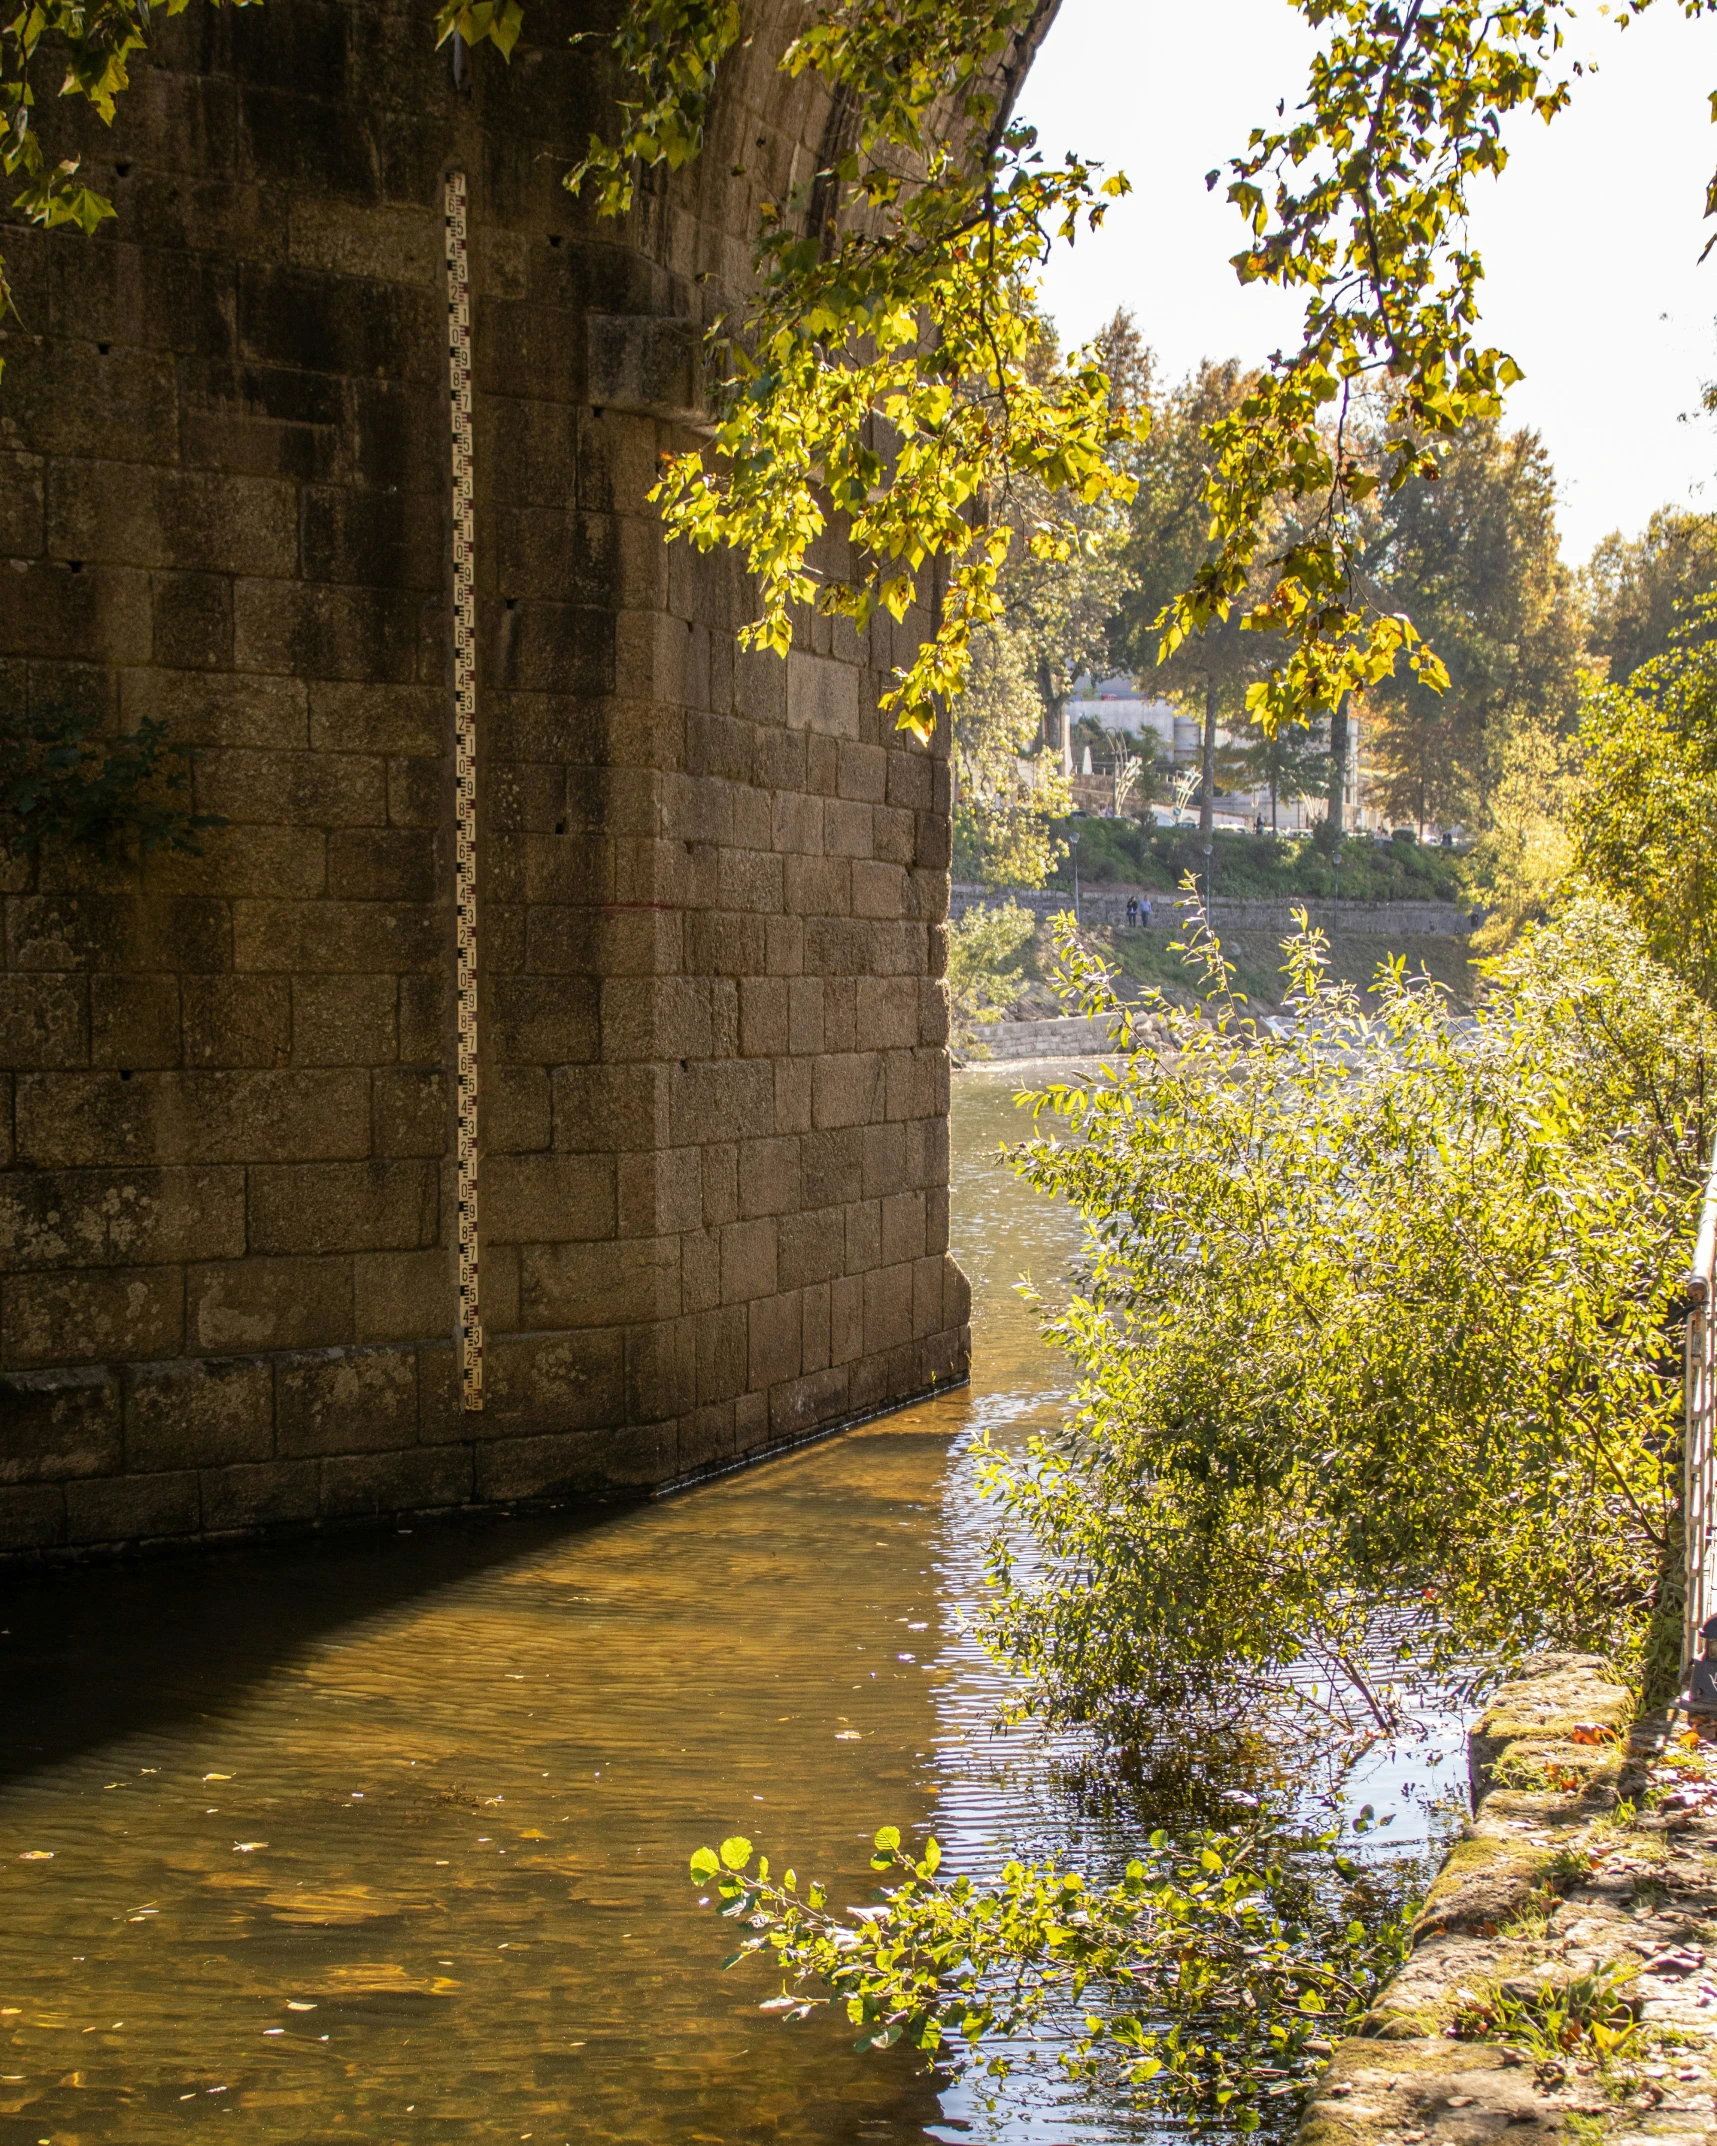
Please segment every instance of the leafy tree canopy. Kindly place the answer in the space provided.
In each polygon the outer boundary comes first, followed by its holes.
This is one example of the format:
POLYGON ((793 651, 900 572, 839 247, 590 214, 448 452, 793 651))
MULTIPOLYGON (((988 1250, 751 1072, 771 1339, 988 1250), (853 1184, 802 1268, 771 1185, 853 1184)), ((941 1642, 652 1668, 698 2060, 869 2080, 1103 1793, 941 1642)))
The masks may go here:
MULTIPOLYGON (((1072 807, 1059 750, 1064 703, 1079 672, 1099 666, 1107 649, 1110 621, 1127 583, 1120 543, 1125 529, 1113 499, 1066 506, 1035 478, 1014 483, 1004 508, 1012 539, 996 584, 997 615, 975 630, 966 682, 951 703, 951 752, 955 777, 954 832, 956 873, 997 884, 1041 886, 1060 852, 1052 824, 1072 807), (1059 525, 1067 541, 1034 549, 1033 537, 1059 525)), ((1036 319, 1034 372, 1051 375, 1062 358, 1049 322, 1036 319)), ((1126 349, 1124 325, 1108 330, 1119 355, 1109 374, 1113 388, 1128 362, 1142 379, 1149 353, 1126 349)), ((1132 442, 1125 434, 1110 447, 1111 465, 1126 474, 1132 442)))
POLYGON ((1402 821, 1483 824, 1502 775, 1510 741, 1523 729, 1551 735, 1571 730, 1576 715, 1583 633, 1573 578, 1560 562, 1553 468, 1535 432, 1505 432, 1493 417, 1475 420, 1443 455, 1438 481, 1412 476, 1395 494, 1375 497, 1360 518, 1369 526, 1361 566, 1376 601, 1407 612, 1437 649, 1450 683, 1435 694, 1411 671, 1380 680, 1365 696, 1369 788, 1392 817, 1402 821))
MULTIPOLYGON (((889 698, 899 723, 924 734, 965 677, 973 631, 999 615, 998 577, 1017 539, 1005 502, 1024 481, 1085 505, 1129 495, 1110 451, 1132 428, 1093 353, 1034 379, 1023 293, 1048 244, 1094 226, 1126 184, 1073 157, 1052 168, 1005 110, 1006 63, 1037 22, 1040 0, 831 0, 806 12, 779 61, 787 75, 817 74, 854 111, 853 145, 797 199, 770 205, 759 234, 754 302, 725 344, 729 391, 712 450, 677 461, 658 493, 672 534, 741 552, 759 581, 753 644, 784 648, 797 606, 813 603, 860 626, 883 608, 902 618, 935 570, 942 596, 937 624, 889 698), (849 518, 855 564, 847 575, 821 580, 807 562, 831 508, 849 518), (811 188, 826 210, 811 229, 811 188)), ((1242 612, 1249 627, 1282 635, 1288 656, 1249 696, 1263 724, 1311 718, 1392 674, 1399 659, 1433 687, 1445 673, 1404 615, 1375 609, 1359 576, 1364 501, 1434 472, 1466 425, 1495 416, 1518 367, 1480 337, 1481 262, 1465 236, 1471 186, 1505 167, 1502 121, 1521 109, 1552 120, 1571 94, 1561 47, 1568 0, 1496 6, 1479 0, 1293 0, 1321 35, 1306 97, 1229 164, 1227 190, 1250 229, 1238 274, 1304 292, 1303 334, 1210 430, 1211 552, 1165 614, 1165 657, 1190 635, 1242 612), (1350 396, 1368 380, 1386 397, 1386 428, 1369 438, 1344 423, 1350 396)), ((34 75, 50 52, 69 94, 109 119, 159 15, 181 13, 190 0, 38 0, 0 29, 0 173, 21 180, 17 204, 35 223, 95 229, 113 208, 42 143, 34 75)), ((596 141, 568 181, 616 216, 630 209, 641 170, 680 168, 699 152, 722 61, 743 34, 737 0, 626 0, 611 46, 623 78, 616 138, 596 141)), ((524 21, 520 0, 441 0, 436 32, 511 53, 524 21)), ((1038 557, 1057 557, 1074 539, 1054 524, 1028 538, 1038 557)), ((1650 0, 1626 0, 1624 24, 1650 0)))
POLYGON ((999 905, 981 904, 969 909, 949 927, 947 977, 953 1039, 957 1048, 972 1048, 978 1028, 998 1022, 1025 988, 1020 962, 1037 929, 1034 914, 1010 900, 999 905))
POLYGON ((1643 535, 1629 540, 1616 531, 1599 543, 1582 576, 1591 654, 1607 667, 1611 681, 1624 681, 1643 664, 1667 653, 1673 641, 1708 637, 1717 631, 1709 612, 1695 613, 1697 599, 1717 590, 1717 518, 1665 506, 1654 512, 1643 535))
POLYGON ((1581 729, 1582 763, 1568 811, 1574 867, 1621 899, 1658 957, 1713 1007, 1717 1007, 1717 642, 1717 599, 1706 599, 1688 616, 1686 637, 1635 670, 1625 683, 1590 690, 1581 729))
POLYGON ((1199 800, 1201 837, 1208 844, 1213 823, 1219 724, 1232 728, 1244 720, 1251 688, 1265 679, 1283 651, 1274 637, 1244 630, 1244 612, 1236 607, 1170 648, 1161 637, 1161 618, 1213 557, 1208 498, 1215 464, 1211 443, 1216 425, 1238 410, 1254 386, 1237 361, 1204 362, 1188 379, 1150 405, 1151 429, 1133 457, 1138 486, 1130 511, 1125 560, 1129 582, 1112 630, 1116 653, 1131 664, 1147 687, 1183 705, 1200 721, 1203 746, 1199 800))

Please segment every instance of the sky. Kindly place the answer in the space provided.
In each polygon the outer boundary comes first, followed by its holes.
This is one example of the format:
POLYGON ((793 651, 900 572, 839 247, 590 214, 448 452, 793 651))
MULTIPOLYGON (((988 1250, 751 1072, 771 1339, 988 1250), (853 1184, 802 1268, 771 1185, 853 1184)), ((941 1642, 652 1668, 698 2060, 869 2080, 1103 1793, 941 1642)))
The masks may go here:
MULTIPOLYGON (((1608 531, 1636 534, 1659 504, 1717 507, 1717 423, 1696 413, 1702 383, 1717 377, 1717 252, 1701 267, 1704 192, 1717 158, 1708 94, 1717 79, 1717 25, 1686 21, 1668 0, 1622 32, 1590 3, 1574 25, 1568 56, 1599 63, 1553 126, 1520 114, 1505 137, 1511 159, 1501 179, 1475 181, 1470 237, 1484 258, 1486 338, 1515 357, 1527 376, 1508 396, 1507 422, 1539 430, 1558 471, 1563 556, 1577 566, 1608 531)), ((1166 375, 1178 379, 1203 356, 1257 361, 1297 340, 1299 306, 1277 290, 1240 287, 1229 264, 1245 233, 1222 188, 1207 193, 1203 175, 1243 148, 1250 128, 1273 118, 1277 99, 1303 95, 1312 36, 1287 0, 1064 0, 1019 102, 1051 157, 1073 148, 1128 176, 1134 188, 1099 233, 1055 254, 1042 291, 1066 341, 1087 339, 1120 304, 1131 306, 1166 375)))

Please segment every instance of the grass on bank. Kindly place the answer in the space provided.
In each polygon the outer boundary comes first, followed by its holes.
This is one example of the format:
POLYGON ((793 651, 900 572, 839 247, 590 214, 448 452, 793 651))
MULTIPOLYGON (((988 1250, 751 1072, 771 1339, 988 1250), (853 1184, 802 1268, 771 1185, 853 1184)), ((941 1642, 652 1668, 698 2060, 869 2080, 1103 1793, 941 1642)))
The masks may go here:
MULTIPOLYGON (((1328 936, 1330 978, 1369 993, 1386 956, 1405 956, 1410 975, 1424 971, 1448 989, 1463 1010, 1472 1004, 1477 984, 1468 940, 1453 935, 1337 933, 1328 936)), ((1153 987, 1178 1004, 1190 1004, 1199 994, 1199 976, 1172 947, 1183 936, 1178 923, 1141 930, 1089 927, 1081 933, 1083 943, 1116 973, 1116 989, 1124 998, 1153 987)), ((985 978, 991 1002, 1034 1019, 1066 1012, 1048 982, 1057 964, 1052 929, 1045 919, 1023 943, 1009 944, 996 976, 985 978)), ((1257 1012, 1266 1012, 1282 1004, 1289 991, 1280 934, 1267 929, 1225 934, 1224 949, 1235 968, 1235 987, 1257 1012)))
MULTIPOLYGON (((1346 837, 1329 855, 1310 837, 1287 839, 1219 831, 1213 836, 1212 891, 1219 896, 1253 899, 1306 898, 1384 901, 1471 900, 1464 859, 1456 853, 1407 841, 1379 842, 1369 835, 1346 837)), ((1079 872, 1082 886, 1131 885, 1174 891, 1189 870, 1203 874, 1203 859, 1196 824, 1177 829, 1153 827, 1132 819, 1109 820, 1081 817, 1057 828, 1063 840, 1075 827, 1079 835, 1079 872)), ((1072 863, 1064 856, 1049 884, 1071 890, 1072 863)))

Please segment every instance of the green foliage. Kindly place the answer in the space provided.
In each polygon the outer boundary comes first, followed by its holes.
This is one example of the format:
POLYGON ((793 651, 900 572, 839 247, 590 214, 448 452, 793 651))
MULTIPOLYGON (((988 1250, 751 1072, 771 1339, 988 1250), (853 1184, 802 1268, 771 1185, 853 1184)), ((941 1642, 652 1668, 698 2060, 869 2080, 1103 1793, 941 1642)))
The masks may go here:
POLYGON ((953 706, 951 753, 953 785, 953 867, 956 878, 1020 887, 1040 887, 1061 851, 1052 824, 1071 808, 1071 793, 1055 758, 1037 752, 1045 710, 1026 633, 1004 621, 976 630, 967 682, 953 706))
MULTIPOLYGON (((1004 510, 1014 534, 996 586, 1000 615, 974 632, 965 684, 951 703, 951 754, 954 782, 954 867, 957 876, 993 884, 1039 887, 1063 850, 1051 826, 1072 808, 1059 750, 1063 705, 1078 672, 1098 666, 1105 652, 1111 615, 1125 583, 1117 513, 1112 499, 1059 505, 1041 482, 1023 478, 1012 484, 1004 510), (1060 517, 1067 539, 1045 551, 1032 546, 1032 536, 1060 517)), ((1109 375, 1144 382, 1149 357, 1118 321, 1106 331, 1109 375)), ((1038 321, 1035 372, 1048 373, 1062 360, 1049 324, 1038 321)), ((1124 444, 1110 453, 1117 469, 1129 468, 1124 444)))
POLYGON ((1443 454, 1436 483, 1417 477, 1369 503, 1363 567, 1374 603, 1407 613, 1436 649, 1450 676, 1446 690, 1434 693, 1409 672, 1381 681, 1364 699, 1368 793, 1395 819, 1417 824, 1485 826, 1515 738, 1529 732, 1554 737, 1573 728, 1582 637, 1571 574, 1560 564, 1553 469, 1536 433, 1505 433, 1489 419, 1475 422, 1443 454))
MULTIPOLYGON (((1044 367, 1028 278, 1051 238, 1094 227, 1125 181, 1102 182, 1077 158, 1051 169, 1036 155, 1031 129, 1008 125, 985 147, 997 115, 991 75, 1029 6, 909 0, 896 8, 840 8, 794 42, 783 63, 791 74, 813 69, 835 90, 860 91, 858 143, 832 176, 850 191, 850 220, 837 190, 820 235, 806 236, 802 203, 774 205, 759 247, 760 302, 742 331, 722 345, 730 366, 713 467, 698 453, 673 462, 656 491, 671 536, 739 550, 757 579, 761 611, 741 638, 785 653, 798 606, 849 619, 861 632, 880 611, 902 621, 920 599, 922 571, 934 565, 943 593, 930 631, 882 705, 922 738, 965 680, 974 630, 1004 618, 1000 577, 1021 536, 1007 503, 1015 485, 1089 505, 1130 496, 1131 480, 1110 462, 1131 421, 1111 407, 1108 378, 1088 354, 1044 367), (809 561, 833 509, 844 516, 850 572, 824 576, 809 561), (913 184, 900 177, 903 156, 920 168, 913 184)), ((1070 561, 1085 540, 1077 524, 1054 518, 1031 527, 1023 548, 1042 561, 1070 561)))
MULTIPOLYGON (((991 1453, 988 1482, 1004 1513, 983 1637, 1025 1681, 1028 1705, 1053 1722, 1095 1722, 1118 1743, 1138 1743, 1166 1708, 1273 1703, 1347 1722, 1390 1718, 1392 1682, 1550 1644, 1638 1657, 1673 1522, 1679 1382, 1665 1373, 1666 1335, 1707 1149, 1714 1024, 1615 909, 1590 901, 1532 933, 1492 971, 1490 999, 1474 1022, 1456 1019, 1441 992, 1386 965, 1369 997, 1326 982, 1318 933, 1289 942, 1291 1032, 1257 1029, 1207 933, 1193 935, 1207 990, 1196 1008, 1143 1000, 1167 1047, 1132 1051, 1100 1086, 1039 1096, 1062 1130, 1019 1151, 1022 1174, 1080 1211, 1089 1231, 1081 1287, 1046 1330, 1077 1362, 1076 1416, 1021 1457, 991 1453), (1008 1544, 1026 1534, 1037 1578, 1017 1568, 1008 1544)), ((1090 1011, 1111 1005, 1102 969, 1067 938, 1067 976, 1090 1011)))
MULTIPOLYGON (((107 124, 113 120, 116 99, 129 85, 129 60, 146 45, 156 10, 149 0, 33 0, 0 25, 0 177, 24 182, 10 203, 30 221, 47 230, 70 224, 88 236, 115 213, 110 202, 80 179, 81 159, 52 160, 37 125, 37 95, 34 74, 43 44, 65 64, 58 95, 85 99, 107 124)), ((11 290, 0 258, 0 319, 13 309, 11 290)), ((158 11, 167 18, 183 12, 189 0, 165 0, 158 11)))
MULTIPOLYGON (((1402 934, 1381 942, 1375 933, 1337 931, 1331 934, 1327 949, 1328 975, 1367 993, 1375 983, 1381 943, 1405 959, 1411 972, 1425 971, 1448 990, 1453 1008, 1466 1011, 1481 987, 1468 955, 1468 940, 1453 934, 1402 934)), ((1116 985, 1124 994, 1128 983, 1148 985, 1185 1005, 1199 999, 1199 980, 1187 968, 1171 933, 1114 928, 1107 931, 1086 927, 1083 937, 1127 981, 1116 985)), ((1225 932, 1222 950, 1232 965, 1234 986, 1259 1014, 1276 1012, 1290 987, 1283 969, 1279 932, 1255 929, 1225 932)))
POLYGON ((1207 360, 1173 392, 1152 401, 1150 432, 1132 459, 1140 484, 1132 504, 1126 554, 1130 583, 1115 620, 1114 646, 1147 688, 1174 700, 1201 723, 1204 748, 1199 796, 1201 834, 1210 837, 1216 785, 1216 734, 1219 723, 1234 729, 1244 715, 1250 688, 1264 678, 1283 650, 1272 637, 1242 630, 1242 612, 1232 608, 1171 648, 1161 641, 1160 618, 1212 558, 1208 494, 1213 472, 1212 427, 1238 409, 1253 385, 1235 360, 1220 365, 1207 360))
POLYGON ((1380 1898, 1377 1882, 1329 1834, 1299 1845, 1268 1832, 1205 1832, 1174 1843, 1158 1831, 1116 1884, 1101 1887, 1056 1862, 1008 1862, 993 1888, 946 1875, 934 1840, 915 1858, 892 1826, 878 1831, 870 1867, 887 1880, 876 1907, 833 1913, 821 1882, 800 1886, 793 1870, 774 1883, 765 1857, 751 1871, 747 1841, 692 1857, 692 1883, 714 1886, 719 1913, 749 1932, 726 1966, 757 1958, 780 1974, 780 1991, 761 2007, 795 2021, 837 2004, 857 2031, 858 2051, 884 2050, 903 2040, 938 2064, 967 2063, 999 2079, 1011 2068, 1006 2045, 1029 2031, 1050 2005, 1093 2004, 1067 2066, 1076 2077, 1107 2077, 1148 2090, 1171 2113, 1248 2132, 1259 2128, 1259 2105, 1295 2092, 1317 2075, 1332 2035, 1355 2025, 1405 1954, 1412 1903, 1380 1898))
POLYGON ((1498 1984, 1487 1985, 1463 2000, 1455 2015, 1456 2038, 1496 2042, 1516 2048, 1541 2064, 1560 2064, 1565 2059, 1587 2058, 1603 2072, 1635 2052, 1642 2031, 1621 1992, 1640 1972, 1640 1963, 1603 1965, 1563 1981, 1548 1979, 1531 1995, 1514 1994, 1498 1984))
MULTIPOLYGON (((1083 541, 1077 510, 1131 499, 1125 451, 1145 433, 1093 352, 1044 370, 1035 363, 1031 281, 1049 244, 1095 228, 1126 184, 1074 158, 1049 168, 1007 110, 1019 64, 1041 19, 1036 0, 832 0, 791 39, 779 63, 791 78, 814 72, 833 93, 851 143, 791 199, 766 205, 757 251, 757 303, 725 334, 726 397, 710 456, 682 456, 657 487, 670 534, 740 552, 760 586, 749 645, 785 649, 804 606, 865 625, 922 608, 929 630, 885 701, 902 726, 924 737, 965 681, 975 631, 1003 617, 1000 577, 1021 539, 1037 559, 1067 563, 1083 541), (834 512, 850 539, 825 576, 810 560, 834 512)), ((1287 660, 1249 685, 1248 709, 1267 731, 1328 712, 1339 726, 1348 696, 1391 679, 1400 659, 1432 691, 1447 674, 1405 615, 1380 608, 1364 577, 1365 502, 1436 474, 1465 427, 1494 419, 1517 367, 1478 339, 1479 258, 1465 239, 1470 184, 1503 169, 1502 122, 1519 110, 1552 119, 1569 97, 1557 57, 1568 0, 1496 7, 1460 0, 1431 9, 1394 0, 1294 0, 1323 39, 1293 120, 1254 132, 1227 189, 1251 230, 1237 273, 1306 293, 1303 336, 1208 426, 1207 553, 1159 616, 1165 664, 1196 634, 1231 625, 1282 638, 1287 660), (1381 426, 1348 425, 1350 396, 1369 380, 1384 397, 1381 426)), ((42 147, 32 73, 44 44, 67 59, 60 95, 85 98, 107 122, 157 18, 182 13, 189 0, 35 0, 0 28, 0 173, 24 180, 13 204, 35 224, 95 230, 113 206, 42 147)), ((617 136, 596 140, 568 179, 611 215, 633 207, 639 170, 681 168, 700 152, 722 62, 743 34, 737 0, 625 0, 610 42, 622 76, 617 136)), ((438 0, 434 31, 510 55, 523 29, 522 0, 438 0)))
POLYGON ((1666 507, 1654 512, 1643 535, 1630 540, 1615 532, 1598 544, 1582 576, 1591 653, 1613 682, 1624 682, 1640 666, 1693 639, 1710 639, 1717 629, 1709 608, 1697 610, 1698 600, 1717 591, 1717 517, 1666 507))
POLYGON ((1321 796, 1327 790, 1330 777, 1329 747, 1323 724, 1315 730, 1301 724, 1279 724, 1272 732, 1256 721, 1234 726, 1244 743, 1231 753, 1227 777, 1236 787, 1267 790, 1270 798, 1270 824, 1274 830, 1279 803, 1321 796))
POLYGON ((613 36, 613 48, 637 94, 621 101, 622 129, 619 144, 611 145, 592 135, 586 159, 568 174, 566 184, 575 193, 590 185, 602 214, 621 215, 634 204, 637 166, 679 169, 699 153, 719 63, 740 39, 741 21, 737 0, 631 0, 613 36))
MULTIPOLYGON (((1693 637, 1641 666, 1623 685, 1590 689, 1580 730, 1583 758, 1568 817, 1577 868, 1626 906, 1656 955, 1709 1003, 1717 1006, 1717 645, 1693 637)), ((1695 637, 1717 625, 1717 599, 1705 599, 1687 621, 1695 637)))
MULTIPOLYGON (((1336 853, 1323 851, 1309 839, 1270 838, 1219 829, 1213 836, 1213 884, 1218 895, 1262 899, 1301 897, 1386 901, 1462 900, 1467 897, 1463 863, 1454 853, 1412 843, 1381 843, 1368 836, 1343 838, 1336 853)), ((1204 869, 1195 828, 1175 829, 1124 819, 1081 818, 1080 881, 1091 888, 1117 883, 1172 890, 1190 869, 1204 869)), ((1054 873, 1053 884, 1071 886, 1071 871, 1064 864, 1054 873)))
POLYGON ((1203 634, 1161 651, 1159 617, 1212 557, 1208 493, 1213 471, 1211 429, 1238 410, 1255 384, 1235 359, 1222 363, 1206 360, 1175 389, 1150 400, 1151 429, 1132 459, 1140 483, 1129 514, 1129 588, 1116 625, 1116 652, 1135 667, 1143 683, 1201 713, 1210 694, 1222 719, 1231 722, 1243 713, 1249 686, 1263 676, 1280 650, 1269 640, 1241 632, 1238 615, 1212 621, 1203 634))
POLYGON ((1028 910, 1010 901, 1002 905, 976 905, 948 927, 947 983, 950 1002, 952 1039, 957 1047, 971 1048, 975 1031, 1000 1019, 1024 988, 1025 979, 1020 972, 1021 957, 1036 933, 1036 919, 1028 910))
POLYGON ((1546 919, 1573 869, 1574 852, 1568 829, 1578 748, 1575 740, 1547 724, 1521 723, 1503 747, 1500 776, 1490 797, 1484 830, 1474 846, 1466 866, 1470 888, 1489 914, 1474 936, 1474 951, 1491 956, 1510 946, 1526 926, 1546 919))
POLYGON ((45 840, 106 841, 134 834, 145 854, 161 847, 200 855, 199 833, 225 823, 215 816, 188 813, 171 800, 189 785, 180 752, 166 744, 164 726, 151 718, 117 739, 102 737, 94 714, 50 709, 34 715, 14 714, 0 719, 0 845, 16 853, 34 852, 45 840))

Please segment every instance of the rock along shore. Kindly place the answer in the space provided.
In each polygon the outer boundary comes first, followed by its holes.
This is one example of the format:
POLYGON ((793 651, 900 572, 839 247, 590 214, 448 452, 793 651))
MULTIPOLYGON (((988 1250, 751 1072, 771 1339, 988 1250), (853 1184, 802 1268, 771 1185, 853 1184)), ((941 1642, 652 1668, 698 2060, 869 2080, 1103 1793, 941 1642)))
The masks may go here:
POLYGON ((1499 2139, 1569 2138, 1587 2146, 1657 2146, 1712 2138, 1717 2023, 1717 1754, 1693 1741, 1681 1716, 1629 1724, 1631 1698, 1601 1659, 1568 1655, 1537 1657, 1520 1681, 1502 1687, 1468 1741, 1475 1810, 1418 1917, 1413 1954, 1354 2036, 1340 2044, 1304 2115, 1297 2146, 1487 2146, 1499 2139), (1629 1972, 1616 1994, 1642 2025, 1637 2047, 1606 2075, 1581 2046, 1557 2060, 1520 2038, 1468 2038, 1474 2017, 1498 2002, 1618 1969, 1629 1972))

